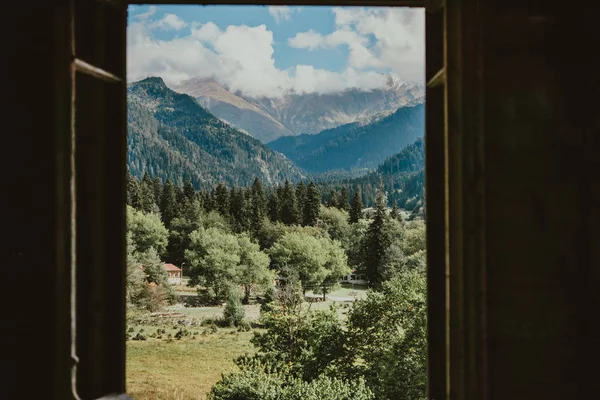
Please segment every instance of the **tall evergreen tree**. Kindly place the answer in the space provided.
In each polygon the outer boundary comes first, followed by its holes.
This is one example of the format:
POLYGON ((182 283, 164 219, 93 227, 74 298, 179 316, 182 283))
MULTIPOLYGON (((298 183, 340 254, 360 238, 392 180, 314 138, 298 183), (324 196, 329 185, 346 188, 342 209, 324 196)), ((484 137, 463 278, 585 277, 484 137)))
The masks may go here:
POLYGON ((152 184, 154 195, 155 203, 160 206, 163 187, 163 185, 159 177, 155 176, 152 180, 152 184))
POLYGON ((305 182, 300 182, 296 187, 296 198, 298 206, 298 211, 301 218, 303 220, 305 201, 306 203, 307 190, 307 186, 303 183, 305 182))
POLYGON ((338 196, 336 191, 335 190, 331 190, 329 198, 327 203, 327 207, 336 207, 338 206, 337 202, 337 198, 338 196))
POLYGON ((164 185, 163 190, 161 197, 160 212, 161 212, 162 220, 166 228, 170 228, 171 221, 178 216, 179 212, 178 207, 177 197, 177 193, 175 185, 169 180, 167 180, 164 185))
POLYGON ((127 175, 127 204, 134 208, 138 210, 140 209, 139 188, 139 184, 138 180, 129 173, 127 175))
POLYGON ((383 186, 380 184, 380 189, 377 194, 376 201, 376 208, 374 218, 369 227, 363 242, 363 255, 364 253, 363 267, 371 286, 375 288, 379 288, 382 282, 383 263, 382 262, 386 252, 391 243, 391 238, 389 232, 385 229, 388 218, 386 210, 386 197, 383 191, 383 186))
POLYGON ((142 180, 139 185, 139 210, 140 210, 146 213, 150 212, 154 212, 158 211, 157 208, 154 195, 153 185, 152 181, 147 172, 146 172, 142 180))
POLYGON ((281 208, 280 209, 280 219, 284 224, 288 225, 299 224, 299 218, 298 207, 294 188, 293 187, 288 180, 286 180, 283 188, 282 195, 280 199, 281 208))
POLYGON ((214 206, 217 211, 223 216, 228 216, 230 208, 229 199, 229 192, 226 187, 223 183, 219 183, 216 188, 214 192, 214 202, 215 202, 214 206))
POLYGON ((251 220, 250 222, 252 230, 255 234, 257 234, 261 226, 263 220, 267 212, 267 201, 263 190, 262 185, 259 179, 255 178, 251 188, 251 199, 250 203, 251 209, 251 220))
POLYGON ((393 205, 393 207, 390 213, 390 218, 394 219, 399 220, 401 219, 401 215, 400 215, 396 200, 394 200, 393 205))
POLYGON ((272 190, 268 197, 268 216, 271 222, 276 222, 280 220, 280 209, 279 198, 278 194, 276 190, 272 190))
POLYGON ((196 196, 196 192, 194 188, 189 179, 186 179, 183 186, 183 193, 185 196, 189 201, 193 200, 196 196))
POLYGON ((320 214, 321 200, 321 196, 316 186, 312 180, 308 186, 304 208, 303 220, 303 224, 307 226, 316 226, 320 214))
POLYGON ((363 205, 362 201, 361 194, 359 191, 355 191, 353 197, 352 204, 350 212, 350 216, 349 220, 351 224, 353 223, 357 223, 362 217, 362 211, 363 205))
POLYGON ((248 212, 246 199, 244 190, 241 188, 232 188, 230 194, 230 213, 232 225, 235 232, 240 233, 248 229, 250 222, 248 212))
POLYGON ((345 211, 349 211, 350 207, 349 201, 349 197, 348 192, 346 187, 344 186, 341 191, 339 198, 338 204, 338 208, 345 211))

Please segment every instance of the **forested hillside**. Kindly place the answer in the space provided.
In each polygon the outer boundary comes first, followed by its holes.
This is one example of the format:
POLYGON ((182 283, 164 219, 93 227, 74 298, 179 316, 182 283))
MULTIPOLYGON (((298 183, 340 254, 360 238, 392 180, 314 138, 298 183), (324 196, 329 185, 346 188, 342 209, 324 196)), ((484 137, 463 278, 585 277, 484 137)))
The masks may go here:
POLYGON ((345 188, 352 198, 355 192, 360 192, 364 207, 370 207, 374 205, 377 191, 381 182, 383 184, 384 190, 387 194, 388 206, 392 206, 395 202, 397 206, 420 214, 424 205, 424 167, 425 157, 424 140, 421 138, 407 146, 399 153, 387 158, 376 170, 359 177, 350 177, 328 180, 321 180, 318 186, 320 190, 324 194, 326 203, 330 201, 332 191, 336 193, 345 188))
POLYGON ((314 135, 287 136, 269 143, 269 147, 284 154, 302 168, 310 172, 317 173, 338 169, 351 170, 369 168, 375 168, 388 157, 401 151, 406 146, 413 142, 424 134, 424 104, 402 107, 392 113, 386 113, 361 121, 326 130, 314 135))
POLYGON ((242 186, 252 183, 255 176, 265 183, 272 184, 289 179, 295 182, 303 177, 302 172, 283 156, 267 148, 257 140, 224 123, 205 110, 190 96, 176 93, 168 88, 161 78, 149 78, 130 84, 128 88, 128 168, 132 175, 141 178, 145 172, 164 181, 168 179, 181 186, 188 179, 196 189, 213 187, 218 182, 242 186))

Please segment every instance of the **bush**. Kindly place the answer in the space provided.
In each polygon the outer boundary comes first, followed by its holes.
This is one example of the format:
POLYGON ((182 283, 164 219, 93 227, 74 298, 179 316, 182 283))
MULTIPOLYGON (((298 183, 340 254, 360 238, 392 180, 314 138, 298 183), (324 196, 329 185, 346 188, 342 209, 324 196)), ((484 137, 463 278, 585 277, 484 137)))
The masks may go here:
POLYGON ((137 335, 132 338, 132 340, 139 341, 145 341, 147 340, 146 336, 140 333, 137 334, 137 335))
POLYGON ((213 334, 218 332, 218 328, 216 324, 212 323, 208 325, 207 325, 206 329, 201 333, 205 335, 208 334, 213 334))
POLYGON ((266 373, 262 370, 257 368, 249 368, 237 373, 224 374, 221 380, 213 386, 208 398, 212 400, 278 400, 282 399, 289 400, 370 400, 374 399, 373 393, 367 388, 362 378, 350 381, 343 380, 321 376, 310 382, 294 378, 284 373, 266 373))
POLYGON ((239 325, 238 328, 238 332, 247 332, 252 330, 252 327, 250 323, 246 321, 242 321, 239 325))
POLYGON ((235 292, 231 291, 228 296, 226 305, 224 309, 223 318, 225 322, 230 326, 239 326, 243 322, 245 315, 245 310, 239 296, 235 292))

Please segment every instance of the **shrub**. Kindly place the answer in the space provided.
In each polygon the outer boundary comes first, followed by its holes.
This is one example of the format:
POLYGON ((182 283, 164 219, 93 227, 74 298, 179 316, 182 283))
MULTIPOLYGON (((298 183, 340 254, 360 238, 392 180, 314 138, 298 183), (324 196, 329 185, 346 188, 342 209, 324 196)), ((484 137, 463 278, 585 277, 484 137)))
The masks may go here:
POLYGON ((132 338, 132 340, 139 341, 145 341, 147 340, 146 336, 140 333, 137 334, 137 335, 132 338))
POLYGON ((225 322, 230 326, 239 326, 243 322, 245 315, 245 311, 239 296, 233 291, 230 291, 228 296, 226 305, 224 309, 223 318, 225 322))

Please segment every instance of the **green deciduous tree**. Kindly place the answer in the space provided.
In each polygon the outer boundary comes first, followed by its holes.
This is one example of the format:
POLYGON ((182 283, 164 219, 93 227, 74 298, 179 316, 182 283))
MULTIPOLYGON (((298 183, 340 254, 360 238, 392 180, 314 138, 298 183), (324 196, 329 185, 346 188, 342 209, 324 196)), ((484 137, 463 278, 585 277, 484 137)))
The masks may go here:
POLYGON ((130 233, 135 252, 142 253, 152 248, 156 250, 158 254, 164 254, 168 242, 169 232, 165 227, 160 218, 157 214, 138 211, 127 205, 127 231, 130 233))
POLYGON ((347 258, 339 242, 323 237, 316 237, 304 232, 297 231, 284 234, 269 251, 273 265, 285 279, 299 279, 304 291, 313 287, 319 287, 337 280, 350 271, 347 265, 347 258))
POLYGON ((214 228, 206 229, 202 228, 195 231, 190 234, 190 244, 189 249, 185 251, 185 256, 190 278, 190 284, 194 285, 199 284, 203 285, 212 291, 211 295, 216 300, 220 300, 224 299, 231 284, 236 281, 239 270, 238 266, 240 262, 240 251, 238 241, 234 235, 222 232, 221 230, 214 228))
POLYGON ((426 395, 427 372, 426 351, 426 286, 424 274, 412 270, 400 275, 388 282, 384 282, 379 292, 372 292, 365 299, 355 303, 348 315, 347 329, 348 341, 351 346, 346 364, 349 368, 348 377, 365 377, 367 384, 375 393, 377 399, 394 399, 403 400, 424 399, 426 395))
POLYGON ((253 288, 257 287, 263 290, 267 290, 272 284, 274 277, 274 272, 269 269, 270 260, 268 255, 261 251, 259 245, 253 242, 247 234, 241 234, 237 236, 240 253, 239 272, 237 283, 243 286, 244 292, 243 303, 247 304, 253 288))

